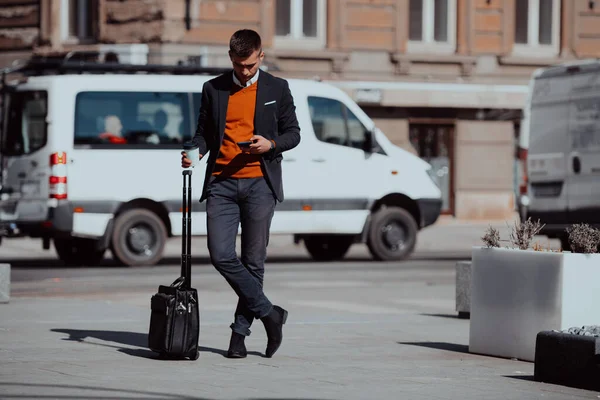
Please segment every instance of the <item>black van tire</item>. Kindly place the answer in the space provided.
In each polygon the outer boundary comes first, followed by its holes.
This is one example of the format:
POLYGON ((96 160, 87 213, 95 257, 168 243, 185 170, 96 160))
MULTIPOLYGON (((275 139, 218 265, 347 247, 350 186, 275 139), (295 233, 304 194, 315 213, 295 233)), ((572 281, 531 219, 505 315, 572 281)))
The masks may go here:
POLYGON ((304 238, 304 243, 307 250, 311 256, 315 261, 334 261, 342 259, 354 242, 354 236, 338 235, 311 235, 304 238))
POLYGON ((120 263, 127 266, 147 266, 154 265, 162 258, 167 239, 167 231, 165 225, 160 217, 148 209, 137 208, 125 211, 117 216, 113 228, 111 235, 110 247, 114 258, 120 263))
POLYGON ((398 207, 383 207, 372 214, 372 218, 368 229, 367 244, 369 250, 374 259, 380 261, 397 261, 402 260, 409 256, 415 248, 418 231, 418 226, 412 215, 405 209, 398 207))
POLYGON ((103 260, 106 249, 98 247, 98 240, 94 239, 81 238, 77 237, 60 237, 53 240, 56 252, 60 260, 67 266, 98 266, 103 260))

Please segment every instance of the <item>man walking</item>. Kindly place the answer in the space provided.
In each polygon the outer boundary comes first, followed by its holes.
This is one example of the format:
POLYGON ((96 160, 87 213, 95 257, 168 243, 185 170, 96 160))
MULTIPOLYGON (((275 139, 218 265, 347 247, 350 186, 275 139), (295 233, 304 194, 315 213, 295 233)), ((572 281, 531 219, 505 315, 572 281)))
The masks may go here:
MULTIPOLYGON (((206 200, 208 247, 212 263, 239 297, 231 327, 232 331, 227 357, 242 358, 247 356, 244 340, 249 335, 253 319, 262 319, 268 339, 265 355, 271 358, 282 342, 282 329, 287 317, 287 311, 269 301, 263 291, 264 265, 271 221, 277 201, 283 201, 281 162, 283 152, 296 147, 300 141, 300 131, 295 112, 295 106, 287 81, 259 70, 264 55, 259 34, 252 30, 243 29, 235 32, 231 37, 229 54, 234 70, 204 83, 196 133, 192 140, 199 148, 200 158, 210 151, 202 194, 200 201, 206 200), (235 240, 241 222, 241 260, 236 255, 235 240)), ((182 167, 187 168, 192 164, 186 153, 182 152, 182 167)))

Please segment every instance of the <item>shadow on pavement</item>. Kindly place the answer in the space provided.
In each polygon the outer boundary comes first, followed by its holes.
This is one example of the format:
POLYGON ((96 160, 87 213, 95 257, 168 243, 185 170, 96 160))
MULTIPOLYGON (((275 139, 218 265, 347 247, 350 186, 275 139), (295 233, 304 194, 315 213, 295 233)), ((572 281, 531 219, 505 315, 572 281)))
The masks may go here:
MULTIPOLYGON (((66 329, 51 329, 52 332, 57 332, 70 335, 62 340, 81 342, 92 345, 96 345, 114 348, 125 354, 142 358, 159 359, 158 354, 152 351, 147 348, 147 334, 134 332, 120 331, 88 330, 66 329), (134 349, 126 347, 122 347, 109 344, 94 343, 85 341, 86 338, 93 338, 108 342, 116 343, 128 346, 141 347, 141 349, 134 349)), ((224 358, 226 355, 226 350, 207 347, 199 346, 199 352, 208 352, 222 355, 224 358)), ((248 355, 263 356, 260 352, 248 351, 248 355)))
POLYGON ((468 349, 468 345, 464 345, 451 343, 441 342, 396 342, 399 344, 406 345, 410 345, 431 348, 436 349, 456 352, 461 353, 469 353, 468 349))
POLYGON ((206 398, 186 396, 182 395, 154 392, 125 389, 115 389, 103 387, 76 385, 48 384, 40 384, 28 382, 27 383, 11 382, 13 383, 0 382, 0 386, 3 399, 42 398, 51 398, 46 394, 30 394, 25 397, 24 393, 27 389, 31 390, 36 388, 46 393, 50 390, 55 389, 61 393, 60 397, 65 398, 89 398, 107 400, 114 400, 130 398, 134 399, 146 398, 150 399, 154 398, 159 399, 184 399, 207 400, 206 398), (12 396, 8 391, 10 387, 14 387, 16 393, 12 396), (72 394, 65 393, 65 390, 73 390, 72 394), (107 396, 101 393, 109 393, 107 396), (140 394, 145 397, 139 397, 140 394))
POLYGON ((419 315, 427 316, 444 318, 453 319, 462 320, 465 318, 461 318, 456 314, 444 314, 426 313, 422 313, 419 315))
MULTIPOLYGON (((175 394, 126 389, 119 389, 95 386, 52 384, 42 384, 26 382, 0 382, 0 392, 2 392, 2 399, 18 399, 29 398, 33 399, 60 398, 85 398, 99 400, 143 399, 165 399, 188 400, 208 400, 208 398, 182 395, 175 394), (46 394, 54 389, 62 394, 56 397, 46 394), (39 391, 45 394, 25 394, 28 389, 30 392, 39 391), (15 394, 10 394, 11 387, 15 394)), ((320 399, 294 398, 269 398, 269 400, 318 400, 320 399)), ((265 398, 252 398, 246 400, 265 400, 265 398)))
POLYGON ((532 375, 504 375, 503 377, 509 378, 526 381, 535 382, 534 376, 532 375))

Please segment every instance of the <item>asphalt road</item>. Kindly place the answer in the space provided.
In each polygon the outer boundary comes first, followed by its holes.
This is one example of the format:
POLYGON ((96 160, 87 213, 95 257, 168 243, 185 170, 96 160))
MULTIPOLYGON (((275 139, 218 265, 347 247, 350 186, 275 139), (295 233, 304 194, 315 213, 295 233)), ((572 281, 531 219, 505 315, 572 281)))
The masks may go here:
MULTIPOLYGON (((102 265, 95 267, 64 267, 55 257, 53 250, 47 251, 43 257, 33 258, 14 257, 2 260, 12 264, 12 296, 87 296, 122 293, 149 293, 156 289, 157 284, 171 283, 179 274, 179 241, 175 239, 169 243, 167 255, 158 265, 134 268, 117 266, 107 251, 107 257, 102 265)), ((357 245, 343 261, 327 263, 317 263, 312 261, 301 244, 297 246, 284 238, 279 238, 275 241, 266 265, 266 285, 291 285, 295 282, 309 276, 311 280, 318 279, 324 284, 336 286, 351 281, 350 287, 368 287, 400 280, 404 282, 410 281, 410 271, 431 274, 432 279, 441 279, 434 274, 444 274, 447 284, 454 267, 455 259, 463 259, 469 255, 446 254, 442 256, 420 252, 413 255, 411 259, 399 262, 377 262, 372 260, 365 246, 357 245)), ((192 280, 201 289, 213 291, 216 286, 227 292, 220 276, 210 263, 203 239, 195 239, 194 244, 199 255, 193 257, 192 280)))
MULTIPOLYGON (((0 263, 9 263, 12 267, 11 280, 13 284, 12 295, 32 295, 44 290, 44 282, 50 282, 53 290, 77 293, 84 291, 84 287, 110 291, 127 290, 148 290, 149 282, 169 281, 179 275, 181 243, 179 238, 170 239, 165 249, 165 256, 157 265, 149 267, 123 267, 116 264, 108 250, 102 265, 94 267, 64 267, 57 257, 53 247, 44 251, 40 239, 19 238, 15 239, 5 239, 0 247, 0 263), (63 284, 74 278, 82 278, 78 285, 63 284), (22 286, 19 282, 29 282, 22 286)), ((406 260, 394 262, 378 262, 372 259, 365 244, 354 244, 344 259, 338 262, 326 263, 314 263, 302 243, 294 245, 292 236, 282 235, 272 235, 268 249, 267 276, 293 270, 302 271, 307 274, 314 272, 326 272, 336 279, 336 274, 352 273, 358 271, 394 274, 410 270, 437 271, 452 271, 456 261, 470 259, 471 246, 481 246, 481 238, 488 223, 470 223, 450 222, 443 219, 435 225, 420 231, 415 252, 406 260)), ((206 277, 213 277, 216 273, 210 262, 205 238, 195 237, 192 241, 192 260, 194 281, 202 280, 206 277)), ((507 243, 509 221, 496 221, 491 224, 500 230, 502 239, 507 243)), ((555 247, 559 245, 557 240, 550 240, 544 237, 538 237, 533 240, 547 247, 555 247)), ((238 255, 240 250, 238 241, 238 255)))

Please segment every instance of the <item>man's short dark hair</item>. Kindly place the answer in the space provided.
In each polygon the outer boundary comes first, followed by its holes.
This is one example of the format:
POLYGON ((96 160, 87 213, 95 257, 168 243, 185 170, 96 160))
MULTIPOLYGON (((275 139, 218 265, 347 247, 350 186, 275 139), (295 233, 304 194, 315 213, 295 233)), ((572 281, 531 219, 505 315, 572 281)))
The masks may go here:
POLYGON ((231 36, 230 43, 230 51, 236 56, 244 58, 248 57, 255 51, 261 49, 262 45, 260 35, 256 31, 248 29, 242 29, 237 31, 231 36))

